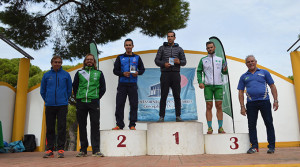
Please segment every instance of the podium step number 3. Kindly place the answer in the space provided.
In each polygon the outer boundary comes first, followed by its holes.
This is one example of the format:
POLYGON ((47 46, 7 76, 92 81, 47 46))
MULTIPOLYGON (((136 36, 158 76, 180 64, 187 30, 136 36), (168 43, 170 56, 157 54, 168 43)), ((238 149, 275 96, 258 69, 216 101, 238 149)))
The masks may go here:
POLYGON ((249 134, 247 133, 237 133, 235 134, 213 134, 205 135, 205 153, 208 154, 235 154, 246 153, 247 151, 250 147, 249 134))

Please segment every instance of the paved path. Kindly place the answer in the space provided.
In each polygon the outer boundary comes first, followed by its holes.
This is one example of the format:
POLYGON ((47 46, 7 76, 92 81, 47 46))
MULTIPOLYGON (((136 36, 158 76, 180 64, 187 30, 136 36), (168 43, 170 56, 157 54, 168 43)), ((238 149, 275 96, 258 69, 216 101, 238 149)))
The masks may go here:
POLYGON ((57 158, 57 152, 55 152, 55 158, 50 158, 46 159, 42 158, 44 153, 40 152, 9 153, 0 153, 0 167, 12 166, 29 167, 36 167, 53 166, 58 167, 62 166, 69 167, 91 167, 95 166, 108 167, 195 167, 218 166, 227 167, 231 166, 236 167, 240 166, 247 167, 300 167, 300 147, 291 147, 287 148, 277 148, 275 154, 266 154, 267 149, 260 149, 259 153, 252 154, 222 155, 209 155, 205 154, 201 155, 177 156, 145 156, 123 157, 92 157, 90 151, 88 157, 74 157, 78 152, 68 151, 65 152, 65 158, 57 158))

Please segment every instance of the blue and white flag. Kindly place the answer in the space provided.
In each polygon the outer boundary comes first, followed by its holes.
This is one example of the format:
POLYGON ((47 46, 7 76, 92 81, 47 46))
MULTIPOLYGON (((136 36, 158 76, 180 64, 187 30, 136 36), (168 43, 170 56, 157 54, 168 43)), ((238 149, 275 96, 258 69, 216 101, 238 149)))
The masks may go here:
MULTIPOLYGON (((160 84, 160 80, 161 72, 159 68, 147 68, 143 75, 139 76, 138 81, 138 95, 139 99, 138 106, 138 121, 157 121, 159 118, 159 108, 161 93, 160 84)), ((180 73, 181 75, 181 118, 184 120, 197 120, 198 118, 197 111, 195 94, 195 90, 193 84, 194 77, 195 73, 195 68, 182 68, 180 73)), ((173 95, 170 87, 169 94, 167 99, 166 106, 165 121, 175 121, 176 116, 175 113, 175 105, 173 95)))

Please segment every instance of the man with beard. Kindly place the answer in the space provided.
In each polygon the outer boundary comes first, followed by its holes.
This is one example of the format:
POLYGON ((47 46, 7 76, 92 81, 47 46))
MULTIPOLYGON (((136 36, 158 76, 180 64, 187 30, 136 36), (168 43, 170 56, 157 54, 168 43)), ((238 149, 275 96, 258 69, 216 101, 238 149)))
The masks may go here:
POLYGON ((217 111, 217 116, 219 128, 218 129, 218 133, 225 133, 225 132, 222 126, 223 124, 222 99, 223 101, 223 83, 222 74, 226 74, 228 73, 227 69, 227 65, 225 61, 220 57, 216 56, 215 51, 216 48, 213 42, 209 41, 206 44, 206 49, 208 53, 208 55, 202 58, 199 63, 197 71, 197 76, 200 89, 204 89, 204 92, 206 104, 206 117, 208 125, 208 129, 207 134, 211 134, 213 133, 212 124, 212 115, 213 99, 215 99, 215 104, 217 111), (202 72, 204 75, 204 81, 202 78, 202 72))
POLYGON ((76 157, 87 157, 87 149, 88 145, 86 125, 87 125, 87 115, 90 115, 91 138, 92 152, 92 156, 101 157, 105 156, 100 152, 100 129, 99 125, 100 115, 100 103, 99 101, 104 94, 106 90, 105 80, 102 71, 97 70, 96 61, 92 54, 87 54, 83 62, 83 68, 77 71, 74 78, 73 85, 73 89, 76 99, 77 119, 79 126, 81 148, 79 153, 76 157))
POLYGON ((175 34, 175 32, 171 31, 170 30, 167 34, 167 38, 168 42, 164 42, 162 46, 159 47, 155 60, 155 64, 161 68, 161 75, 160 79, 161 93, 159 118, 158 122, 164 122, 165 112, 166 106, 166 102, 169 92, 169 88, 171 87, 175 103, 176 122, 183 122, 183 121, 180 116, 181 116, 181 97, 180 99, 181 85, 180 66, 185 66, 187 61, 186 60, 185 55, 183 50, 179 45, 178 43, 174 43, 175 39, 176 39, 175 34))

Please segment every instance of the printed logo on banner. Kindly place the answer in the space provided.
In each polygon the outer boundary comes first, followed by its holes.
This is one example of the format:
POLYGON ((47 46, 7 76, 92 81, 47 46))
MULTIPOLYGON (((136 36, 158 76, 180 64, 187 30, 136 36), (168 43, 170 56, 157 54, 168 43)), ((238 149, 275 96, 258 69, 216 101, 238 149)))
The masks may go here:
MULTIPOLYGON (((138 83, 138 94, 139 98, 138 111, 138 121, 157 121, 159 118, 159 109, 161 93, 160 82, 160 77, 161 73, 159 68, 147 68, 143 75, 139 76, 138 83)), ((183 68, 180 73, 181 75, 181 118, 185 120, 198 120, 195 94, 195 90, 193 84, 194 77, 195 73, 195 68, 183 68)), ((175 115, 175 105, 172 91, 170 88, 166 104, 165 121, 175 121, 176 116, 175 115)))

